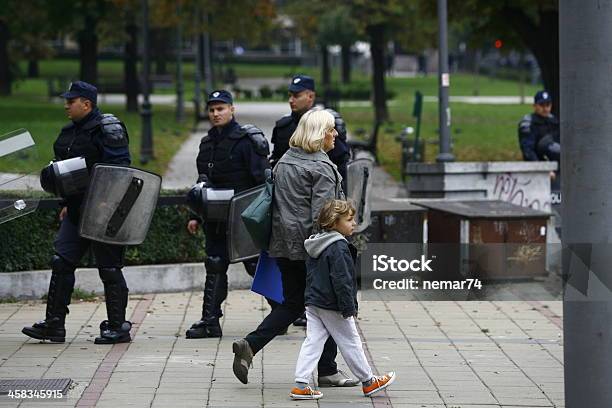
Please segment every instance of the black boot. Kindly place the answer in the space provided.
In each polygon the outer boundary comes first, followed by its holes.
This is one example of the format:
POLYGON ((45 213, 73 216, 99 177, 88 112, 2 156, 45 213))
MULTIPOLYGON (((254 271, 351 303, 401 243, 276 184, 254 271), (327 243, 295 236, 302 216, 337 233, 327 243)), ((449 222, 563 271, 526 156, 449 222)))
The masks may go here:
POLYGON ((195 323, 186 332, 186 338, 190 339, 199 338, 217 338, 222 337, 222 330, 218 319, 222 316, 221 306, 227 295, 228 282, 227 279, 227 270, 228 264, 219 257, 210 256, 205 260, 206 272, 206 278, 205 282, 203 307, 201 320, 195 323))
POLYGON ((306 315, 304 312, 303 315, 298 318, 294 321, 293 325, 299 327, 306 327, 307 325, 307 320, 306 315))
POLYGON ((59 256, 55 255, 52 260, 52 271, 47 298, 46 313, 45 320, 40 321, 22 329, 22 333, 30 337, 41 340, 47 340, 61 343, 65 342, 65 319, 73 290, 75 278, 74 273, 75 267, 59 256))
POLYGON ((128 321, 124 321, 123 324, 118 327, 111 326, 109 320, 104 320, 100 325, 100 336, 95 338, 94 343, 97 344, 109 344, 124 343, 131 342, 130 332, 132 325, 132 323, 128 321))
POLYGON ((95 338, 94 344, 108 344, 125 343, 131 341, 130 333, 131 327, 131 322, 125 320, 125 314, 128 298, 128 290, 120 268, 100 268, 100 274, 104 283, 104 288, 106 305, 108 320, 103 321, 100 325, 100 336, 95 338))

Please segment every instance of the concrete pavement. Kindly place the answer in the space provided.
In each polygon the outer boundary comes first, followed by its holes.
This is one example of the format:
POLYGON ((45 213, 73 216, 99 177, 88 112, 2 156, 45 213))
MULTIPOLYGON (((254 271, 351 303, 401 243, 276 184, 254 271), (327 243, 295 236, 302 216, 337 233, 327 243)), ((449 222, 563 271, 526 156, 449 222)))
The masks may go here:
MULTIPOLYGON (((0 407, 232 407, 236 408, 314 406, 324 407, 473 408, 563 407, 563 384, 561 302, 360 302, 359 326, 367 354, 377 372, 396 370, 399 379, 387 391, 372 399, 363 397, 359 388, 323 388, 324 397, 317 402, 292 402, 287 394, 292 385, 295 363, 304 334, 303 328, 290 327, 288 335, 278 337, 255 357, 247 385, 240 384, 233 376, 231 343, 256 327, 269 309, 260 296, 248 291, 237 290, 230 292, 224 311, 222 339, 185 339, 184 332, 199 316, 202 301, 200 292, 131 296, 128 313, 134 323, 134 341, 130 344, 107 346, 93 344, 99 322, 105 318, 104 305, 98 302, 83 302, 72 305, 67 321, 67 342, 63 344, 40 343, 21 334, 21 327, 44 317, 44 302, 0 304, 0 380, 18 378, 72 378, 74 382, 66 398, 51 402, 38 400, 13 400, 5 396, 0 396, 0 407)), ((346 366, 339 357, 340 367, 347 371, 346 366)))

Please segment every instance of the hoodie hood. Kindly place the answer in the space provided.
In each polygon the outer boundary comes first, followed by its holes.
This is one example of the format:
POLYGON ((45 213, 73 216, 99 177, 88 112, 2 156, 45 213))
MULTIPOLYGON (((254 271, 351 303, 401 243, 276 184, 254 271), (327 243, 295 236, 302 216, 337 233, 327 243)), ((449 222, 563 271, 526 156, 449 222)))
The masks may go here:
POLYGON ((313 258, 318 258, 325 249, 333 243, 340 240, 347 240, 344 236, 338 232, 333 230, 331 231, 324 231, 311 236, 304 241, 304 246, 308 255, 313 258))

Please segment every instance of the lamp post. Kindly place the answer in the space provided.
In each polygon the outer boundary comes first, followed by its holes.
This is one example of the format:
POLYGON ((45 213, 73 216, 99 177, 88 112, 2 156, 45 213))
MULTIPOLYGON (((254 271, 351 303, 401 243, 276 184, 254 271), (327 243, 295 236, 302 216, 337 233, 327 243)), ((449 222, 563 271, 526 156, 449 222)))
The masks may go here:
POLYGON ((143 60, 142 87, 143 101, 141 107, 142 129, 141 143, 140 160, 142 164, 146 164, 149 160, 154 159, 153 152, 152 116, 151 105, 149 99, 150 95, 149 78, 150 65, 149 56, 149 33, 148 10, 148 0, 142 0, 143 18, 143 26, 142 33, 143 43, 142 54, 143 60))
POLYGON ((201 78, 201 60, 202 56, 200 44, 200 34, 197 32, 201 29, 200 20, 200 12, 196 10, 195 17, 195 32, 193 40, 195 48, 195 54, 194 87, 195 120, 196 127, 202 118, 201 110, 202 101, 201 78))
POLYGON ((451 117, 449 103, 449 95, 450 77, 448 63, 447 23, 447 0, 438 0, 437 4, 438 12, 439 34, 439 64, 438 69, 439 91, 439 153, 436 158, 436 162, 450 162, 455 160, 454 156, 451 151, 450 127, 451 117))
POLYGON ((181 14, 181 3, 180 0, 177 4, 177 14, 178 20, 176 34, 176 94, 177 98, 176 105, 176 121, 181 123, 184 119, 184 87, 182 73, 182 25, 180 20, 181 14))

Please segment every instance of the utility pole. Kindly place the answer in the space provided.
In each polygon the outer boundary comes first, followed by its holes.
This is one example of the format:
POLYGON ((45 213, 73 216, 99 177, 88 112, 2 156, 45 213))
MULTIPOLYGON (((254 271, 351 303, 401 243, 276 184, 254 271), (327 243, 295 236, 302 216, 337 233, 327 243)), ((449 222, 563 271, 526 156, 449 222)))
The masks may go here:
POLYGON ((150 160, 154 158, 153 151, 152 111, 150 101, 149 73, 150 69, 149 46, 148 0, 142 0, 143 18, 143 27, 142 31, 143 45, 142 53, 143 59, 142 89, 143 101, 141 107, 142 129, 141 143, 140 160, 142 164, 146 164, 150 160))
POLYGON ((451 116, 449 104, 449 94, 450 78, 448 61, 447 24, 447 0, 437 0, 439 32, 439 64, 438 69, 439 91, 439 100, 438 104, 439 114, 439 153, 435 160, 439 162, 451 162, 455 159, 451 151, 450 124, 451 122, 451 116))
POLYGON ((206 23, 206 30, 203 35, 203 57, 205 81, 206 87, 205 91, 208 94, 214 90, 213 80, 212 61, 212 56, 210 32, 210 14, 206 12, 205 18, 203 17, 206 23))
POLYGON ((177 4, 177 12, 178 20, 176 32, 176 94, 177 98, 176 105, 176 121, 181 123, 184 119, 184 89, 182 69, 182 32, 181 11, 181 4, 180 0, 177 4))
POLYGON ((195 50, 194 90, 195 118, 195 125, 197 125, 202 118, 202 114, 201 111, 202 107, 201 70, 201 57, 200 36, 199 31, 201 30, 200 19, 200 12, 196 10, 195 17, 195 23, 194 46, 195 50))
POLYGON ((612 0, 601 0, 596 2, 575 0, 561 0, 559 4, 560 50, 560 85, 562 194, 563 272, 568 279, 563 301, 564 331, 565 408, 612 407, 612 294, 612 252, 609 247, 612 240, 612 193, 609 177, 612 173, 611 148, 612 121, 608 118, 612 115, 612 83, 609 78, 612 64, 612 0), (597 101, 597 109, 593 109, 593 101, 597 101))

